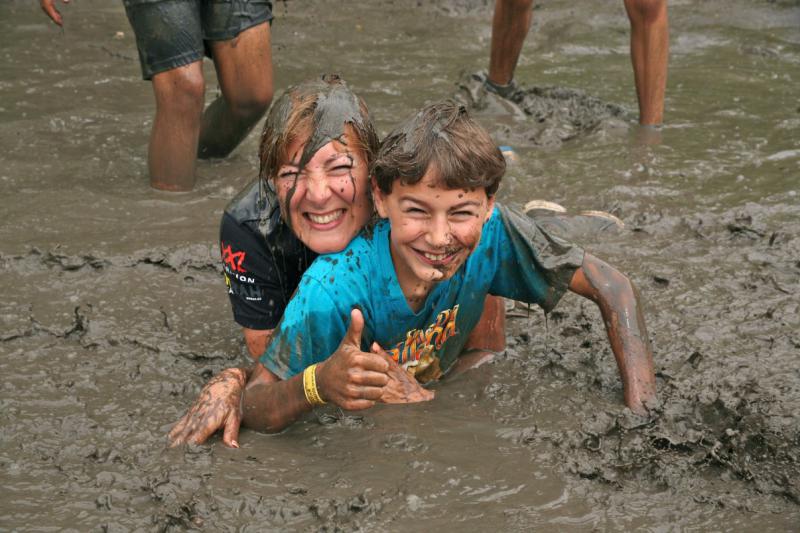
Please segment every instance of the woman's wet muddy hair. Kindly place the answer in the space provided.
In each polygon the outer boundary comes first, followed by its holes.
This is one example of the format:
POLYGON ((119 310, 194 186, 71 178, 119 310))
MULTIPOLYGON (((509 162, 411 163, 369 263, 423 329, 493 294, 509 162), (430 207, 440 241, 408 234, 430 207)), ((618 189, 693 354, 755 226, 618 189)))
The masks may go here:
POLYGON ((470 118, 464 106, 451 101, 446 101, 426 106, 412 118, 391 132, 383 142, 373 165, 373 174, 381 191, 386 194, 391 193, 393 182, 399 179, 404 184, 415 184, 423 177, 429 168, 437 169, 439 182, 447 189, 469 189, 484 188, 488 196, 493 196, 498 188, 506 167, 502 154, 485 129, 470 118))
POLYGON ((267 116, 262 133, 259 150, 260 162, 259 176, 264 180, 275 177, 281 163, 292 155, 287 153, 290 145, 298 138, 308 138, 300 162, 301 169, 320 148, 332 140, 343 142, 343 136, 346 131, 351 147, 363 149, 367 164, 371 165, 379 146, 379 140, 365 103, 347 87, 345 81, 335 74, 327 74, 316 80, 304 82, 288 89, 272 106, 267 116))

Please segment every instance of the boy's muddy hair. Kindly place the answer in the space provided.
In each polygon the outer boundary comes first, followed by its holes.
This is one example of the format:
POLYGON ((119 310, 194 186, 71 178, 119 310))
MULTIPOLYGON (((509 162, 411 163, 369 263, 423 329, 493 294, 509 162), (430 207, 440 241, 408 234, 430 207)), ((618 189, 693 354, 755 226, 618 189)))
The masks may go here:
POLYGON ((288 148, 297 138, 308 138, 300 160, 301 169, 322 146, 333 140, 342 142, 344 133, 348 133, 351 148, 362 148, 367 163, 371 165, 380 144, 365 102, 348 88, 344 80, 335 74, 327 74, 318 79, 304 82, 288 89, 273 104, 266 118, 259 148, 260 162, 260 177, 265 180, 275 177, 280 165, 294 154, 287 154, 288 148))
POLYGON ((447 189, 467 189, 484 188, 488 196, 493 196, 498 188, 506 167, 504 158, 486 130, 469 116, 465 107, 450 100, 426 106, 412 118, 390 133, 382 143, 373 167, 373 174, 380 190, 386 194, 391 193, 393 182, 399 179, 404 184, 416 184, 430 167, 436 169, 440 183, 447 189))

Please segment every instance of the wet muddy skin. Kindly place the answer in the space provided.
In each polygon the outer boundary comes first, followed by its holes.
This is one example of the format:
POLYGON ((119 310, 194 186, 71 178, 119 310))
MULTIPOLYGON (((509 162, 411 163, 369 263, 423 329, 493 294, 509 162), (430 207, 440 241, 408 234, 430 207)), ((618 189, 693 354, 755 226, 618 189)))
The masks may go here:
MULTIPOLYGON (((547 1, 538 6, 516 77, 523 88, 554 87, 580 92, 622 112, 589 128, 530 119, 504 107, 488 106, 477 113, 500 143, 513 145, 519 157, 501 188, 499 200, 521 204, 534 197, 559 202, 570 210, 607 209, 624 220, 626 229, 584 242, 589 251, 630 275, 642 293, 654 355, 661 403, 645 418, 622 408, 622 389, 598 311, 592 303, 569 295, 545 321, 540 312, 517 309, 508 321, 508 353, 479 369, 436 385, 436 401, 413 406, 385 406, 346 416, 328 409, 274 437, 243 430, 238 451, 225 449, 217 436, 208 445, 168 451, 165 436, 213 373, 247 361, 243 338, 232 320, 218 258, 217 229, 224 204, 259 172, 255 133, 226 161, 199 163, 197 190, 176 196, 148 189, 146 149, 153 108, 151 87, 140 79, 134 43, 121 3, 83 0, 64 7, 66 31, 51 25, 33 1, 0 4, 0 142, 3 148, 0 170, 0 369, 2 373, 0 453, 0 529, 151 530, 207 529, 362 530, 614 530, 791 531, 800 523, 800 300, 800 110, 797 98, 800 58, 800 6, 794 1, 670 2, 671 54, 664 128, 655 139, 634 127, 636 105, 628 53, 628 26, 621 1, 587 2, 577 11, 565 0, 547 1), (539 135, 550 127, 571 135, 539 135)), ((456 83, 488 62, 490 1, 440 0, 415 10, 390 2, 323 1, 276 3, 273 46, 277 90, 322 72, 338 70, 371 107, 381 135, 424 102, 463 92, 456 83)), ((210 62, 206 62, 209 102, 217 92, 210 62)))

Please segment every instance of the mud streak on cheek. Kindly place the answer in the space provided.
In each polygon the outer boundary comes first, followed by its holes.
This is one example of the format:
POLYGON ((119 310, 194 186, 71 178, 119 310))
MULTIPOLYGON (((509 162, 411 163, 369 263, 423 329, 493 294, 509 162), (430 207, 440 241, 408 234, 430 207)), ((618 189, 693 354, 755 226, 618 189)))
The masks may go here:
POLYGON ((348 173, 353 189, 353 194, 352 201, 353 205, 355 205, 357 194, 356 182, 355 178, 353 174, 353 170, 355 163, 353 156, 348 152, 347 156, 350 163, 350 169, 348 173))
POLYGON ((294 229, 292 224, 290 207, 292 202, 292 200, 297 188, 299 179, 299 172, 295 176, 293 183, 289 188, 286 193, 285 200, 285 214, 284 219, 288 227, 294 232, 294 229))

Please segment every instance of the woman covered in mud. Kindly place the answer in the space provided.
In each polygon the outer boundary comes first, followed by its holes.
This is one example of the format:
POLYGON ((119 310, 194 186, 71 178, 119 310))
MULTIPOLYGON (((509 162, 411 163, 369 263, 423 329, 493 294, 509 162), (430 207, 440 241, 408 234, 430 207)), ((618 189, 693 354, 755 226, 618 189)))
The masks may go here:
MULTIPOLYGON (((228 205, 222 217, 220 242, 224 273, 235 321, 242 327, 249 354, 255 358, 261 356, 304 272, 319 254, 342 251, 374 215, 369 190, 369 169, 378 148, 378 138, 365 104, 338 76, 329 75, 289 89, 272 107, 266 120, 260 144, 260 176, 244 188, 228 205)), ((236 448, 241 415, 240 397, 251 370, 232 367, 223 371, 205 386, 199 398, 169 434, 170 444, 201 443, 220 428, 224 428, 223 443, 236 448)), ((473 360, 505 349, 503 299, 488 296, 483 314, 466 345, 473 360)), ((391 360, 386 396, 379 401, 390 403, 417 401, 433 396, 391 360)), ((383 361, 385 356, 373 353, 375 361, 383 361)))

